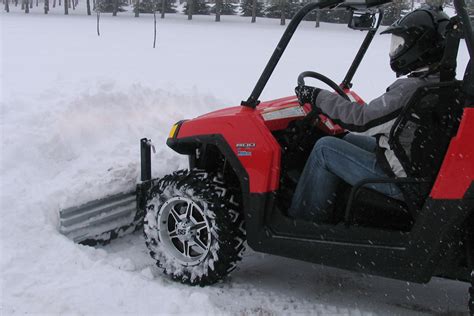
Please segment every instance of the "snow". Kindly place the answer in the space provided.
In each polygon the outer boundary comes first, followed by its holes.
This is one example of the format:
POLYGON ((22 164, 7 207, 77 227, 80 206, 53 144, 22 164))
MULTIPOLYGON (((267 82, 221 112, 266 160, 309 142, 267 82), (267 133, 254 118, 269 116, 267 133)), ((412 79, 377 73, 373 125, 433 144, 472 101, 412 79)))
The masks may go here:
MULTIPOLYGON (((1 314, 151 314, 236 315, 307 314, 358 315, 393 314, 412 315, 466 311, 467 284, 434 278, 429 284, 421 285, 363 275, 248 251, 238 269, 224 282, 211 287, 199 288, 177 284, 165 277, 155 268, 139 233, 118 240, 105 247, 93 248, 75 244, 58 232, 58 209, 132 188, 138 177, 139 159, 139 138, 152 138, 158 152, 153 157, 153 175, 157 177, 186 166, 186 160, 163 145, 173 122, 224 107, 238 104, 249 95, 283 31, 278 19, 258 19, 255 25, 247 18, 224 16, 218 25, 211 16, 196 16, 189 22, 184 15, 170 15, 158 20, 157 48, 153 50, 153 18, 149 14, 134 19, 131 12, 119 13, 118 17, 102 14, 101 37, 96 36, 95 16, 84 16, 84 9, 81 5, 68 16, 61 15, 62 7, 56 7, 46 16, 36 6, 28 16, 12 5, 10 14, 1 13, 1 61, 0 236, 1 314)), ((342 79, 364 35, 340 25, 322 24, 320 29, 305 21, 295 35, 261 98, 263 100, 292 94, 297 75, 304 70, 316 70, 338 81, 342 79)), ((378 35, 354 79, 356 91, 367 100, 376 97, 395 79, 388 65, 389 37, 378 35)), ((467 59, 466 49, 462 46, 462 68, 467 59)))

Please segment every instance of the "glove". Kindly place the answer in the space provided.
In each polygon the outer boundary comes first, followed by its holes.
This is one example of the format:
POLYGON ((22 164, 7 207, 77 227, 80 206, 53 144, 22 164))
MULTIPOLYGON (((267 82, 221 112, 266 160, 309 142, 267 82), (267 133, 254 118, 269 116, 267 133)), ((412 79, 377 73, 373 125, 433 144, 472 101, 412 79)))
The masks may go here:
POLYGON ((298 85, 295 89, 295 92, 301 105, 308 103, 312 105, 312 107, 316 104, 316 99, 321 90, 321 89, 309 86, 302 85, 298 85))

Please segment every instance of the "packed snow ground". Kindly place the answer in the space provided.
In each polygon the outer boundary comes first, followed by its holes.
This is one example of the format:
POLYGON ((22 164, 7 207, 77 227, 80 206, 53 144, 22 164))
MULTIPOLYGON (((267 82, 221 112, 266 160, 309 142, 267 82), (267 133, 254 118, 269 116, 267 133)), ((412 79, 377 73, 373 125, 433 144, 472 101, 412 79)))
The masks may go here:
MULTIPOLYGON (((95 34, 95 17, 85 16, 82 7, 66 16, 61 15, 62 7, 58 7, 45 17, 37 7, 28 16, 12 6, 12 13, 0 15, 1 36, 0 193, 0 273, 1 277, 0 310, 1 315, 30 313, 53 314, 203 314, 260 315, 307 314, 360 315, 386 314, 407 315, 466 312, 467 284, 437 279, 422 285, 357 274, 248 251, 238 270, 225 282, 206 288, 190 287, 174 283, 155 269, 139 234, 120 239, 105 247, 93 248, 74 244, 57 231, 59 209, 133 187, 138 175, 139 159, 139 138, 146 136, 152 138, 157 146, 157 153, 153 157, 153 175, 159 176, 186 166, 186 161, 163 145, 169 129, 174 122, 226 106, 235 105, 246 99, 283 32, 278 20, 259 19, 255 25, 245 18, 224 16, 218 25, 211 17, 196 17, 190 22, 182 15, 169 15, 158 23, 157 49, 152 49, 153 35, 152 15, 143 15, 136 20, 129 11, 118 16, 102 15, 101 36, 95 34)), ((303 24, 294 37, 261 98, 268 99, 292 94, 297 75, 304 70, 316 70, 340 82, 365 34, 341 26, 324 24, 318 30, 309 22, 303 24)), ((395 78, 388 66, 389 37, 378 35, 354 79, 355 89, 366 99, 376 98, 395 78)), ((468 54, 462 48, 463 62, 468 54)))

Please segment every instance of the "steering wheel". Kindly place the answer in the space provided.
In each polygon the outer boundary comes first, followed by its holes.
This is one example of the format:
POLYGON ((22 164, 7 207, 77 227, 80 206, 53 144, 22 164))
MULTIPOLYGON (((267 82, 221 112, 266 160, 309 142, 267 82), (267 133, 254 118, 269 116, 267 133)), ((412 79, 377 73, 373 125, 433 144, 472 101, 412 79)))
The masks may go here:
POLYGON ((327 77, 319 73, 312 71, 306 71, 301 73, 298 77, 297 82, 299 86, 305 85, 305 78, 313 78, 322 81, 333 89, 341 96, 347 100, 350 101, 349 97, 347 95, 339 85, 338 85, 333 81, 327 77))

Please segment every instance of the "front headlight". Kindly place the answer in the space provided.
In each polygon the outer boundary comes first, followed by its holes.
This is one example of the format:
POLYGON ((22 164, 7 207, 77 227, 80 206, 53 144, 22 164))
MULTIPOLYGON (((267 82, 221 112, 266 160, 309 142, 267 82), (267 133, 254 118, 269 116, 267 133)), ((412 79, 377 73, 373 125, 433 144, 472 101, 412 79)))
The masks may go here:
POLYGON ((174 138, 176 135, 177 129, 178 131, 178 125, 179 127, 178 123, 177 123, 173 125, 170 131, 168 138, 174 138))
POLYGON ((178 134, 179 130, 181 126, 186 120, 181 120, 173 125, 170 131, 168 138, 175 138, 178 134))

